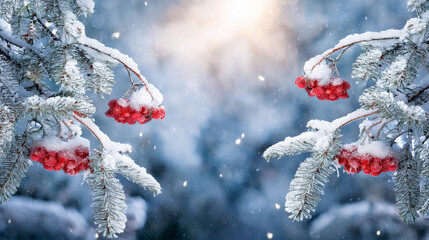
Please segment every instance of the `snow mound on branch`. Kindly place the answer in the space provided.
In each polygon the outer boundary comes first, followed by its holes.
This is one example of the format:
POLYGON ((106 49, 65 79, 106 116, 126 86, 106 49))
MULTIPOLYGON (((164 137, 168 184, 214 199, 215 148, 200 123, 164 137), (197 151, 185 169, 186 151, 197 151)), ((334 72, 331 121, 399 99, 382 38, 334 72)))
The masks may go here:
MULTIPOLYGON (((326 62, 324 61, 317 65, 316 66, 317 62, 308 60, 305 64, 304 69, 305 74, 308 78, 318 80, 318 84, 321 85, 325 85, 329 84, 331 78, 332 72, 332 70, 326 62), (315 65, 314 69, 311 68, 315 65)), ((314 59, 317 60, 319 59, 314 59)))
POLYGON ((163 96, 160 92, 154 85, 150 84, 146 85, 148 86, 149 92, 144 87, 133 93, 130 99, 130 107, 138 111, 143 107, 149 108, 158 106, 162 104, 163 100, 163 96))
POLYGON ((360 155, 361 156, 365 154, 368 154, 374 157, 382 159, 388 156, 392 156, 393 152, 391 148, 387 146, 384 142, 380 141, 373 141, 373 142, 363 145, 357 143, 357 142, 349 144, 344 144, 344 149, 352 150, 350 149, 357 148, 356 154, 360 155))
POLYGON ((365 145, 357 145, 358 149, 357 150, 358 154, 362 155, 367 154, 369 154, 374 157, 380 158, 384 158, 392 155, 391 149, 383 142, 381 141, 374 141, 370 143, 365 145))
POLYGON ((49 151, 52 151, 57 152, 62 150, 71 149, 77 148, 79 146, 88 147, 89 149, 90 145, 90 144, 89 140, 79 136, 73 139, 66 142, 61 140, 60 138, 54 136, 50 136, 43 139, 36 145, 43 146, 49 151))
POLYGON ((0 18, 0 31, 2 31, 6 32, 7 35, 11 35, 11 28, 10 24, 5 21, 1 16, 0 18))

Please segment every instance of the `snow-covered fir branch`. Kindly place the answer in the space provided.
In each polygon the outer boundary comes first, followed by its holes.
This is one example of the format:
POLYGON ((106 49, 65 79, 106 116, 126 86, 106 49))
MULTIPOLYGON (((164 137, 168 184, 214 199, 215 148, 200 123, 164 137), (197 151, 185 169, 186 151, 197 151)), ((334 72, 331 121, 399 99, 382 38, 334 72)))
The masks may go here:
POLYGON ((48 0, 44 1, 0 0, 0 166, 0 203, 7 201, 16 191, 30 164, 30 159, 43 165, 46 170, 63 170, 66 174, 73 175, 85 170, 85 177, 94 194, 93 211, 98 230, 108 237, 116 237, 125 230, 126 214, 125 193, 121 184, 115 175, 119 174, 151 191, 156 195, 161 193, 161 186, 144 168, 139 166, 127 155, 132 150, 129 145, 111 141, 107 135, 101 131, 94 121, 90 118, 96 110, 92 100, 86 93, 91 92, 107 95, 111 93, 116 80, 112 68, 119 63, 136 75, 140 82, 125 80, 130 86, 130 93, 139 93, 130 96, 131 102, 125 99, 120 99, 116 109, 112 114, 124 114, 115 118, 119 122, 133 124, 137 121, 142 124, 153 119, 163 119, 165 111, 162 104, 162 94, 143 76, 135 62, 131 58, 115 49, 107 47, 96 40, 86 37, 84 26, 77 17, 90 15, 94 10, 94 2, 90 0, 48 0), (88 140, 81 137, 81 125, 88 129, 100 143, 100 147, 91 151, 88 140))
POLYGON ((427 79, 421 70, 425 65, 428 52, 429 3, 425 0, 410 0, 407 5, 408 9, 416 13, 416 17, 409 19, 403 29, 350 35, 346 37, 333 47, 307 61, 304 65, 304 75, 297 78, 295 82, 299 88, 304 88, 310 96, 316 96, 320 100, 336 101, 340 98, 348 98, 347 90, 351 87, 339 75, 336 64, 347 49, 356 44, 360 44, 363 51, 353 65, 352 77, 370 82, 369 87, 358 97, 361 108, 352 113, 331 122, 312 120, 306 125, 310 130, 295 137, 290 137, 268 148, 263 155, 266 160, 308 152, 313 153, 299 167, 286 198, 286 209, 294 220, 300 220, 311 217, 310 212, 314 211, 329 175, 333 172, 334 167, 343 166, 345 172, 352 174, 362 171, 366 174, 377 176, 384 172, 395 171, 395 182, 396 204, 401 218, 408 224, 427 214, 429 208, 427 151, 429 144, 429 124, 428 103, 429 99, 427 79), (348 144, 341 143, 340 128, 355 120, 366 118, 360 126, 360 133, 355 143, 348 144))

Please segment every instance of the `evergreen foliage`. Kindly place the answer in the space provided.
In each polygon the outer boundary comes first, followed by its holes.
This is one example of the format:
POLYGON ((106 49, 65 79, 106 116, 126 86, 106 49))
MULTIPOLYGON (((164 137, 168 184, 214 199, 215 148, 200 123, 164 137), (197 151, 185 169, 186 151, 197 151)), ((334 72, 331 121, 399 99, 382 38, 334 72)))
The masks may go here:
POLYGON ((419 218, 427 214, 429 207, 428 161, 429 135, 428 93, 429 85, 424 75, 428 53, 429 1, 423 0, 409 0, 407 5, 408 9, 417 15, 409 19, 402 30, 389 30, 378 33, 369 33, 351 35, 343 39, 333 48, 328 50, 324 53, 311 59, 304 65, 305 75, 315 75, 312 71, 317 69, 321 63, 333 59, 330 64, 333 73, 336 69, 335 65, 341 56, 349 47, 359 43, 363 51, 353 64, 352 77, 370 82, 369 87, 358 97, 361 108, 346 116, 331 122, 313 120, 308 123, 310 130, 296 137, 288 137, 283 141, 272 146, 264 152, 264 157, 268 160, 312 151, 313 156, 305 160, 300 166, 290 186, 290 190, 286 198, 286 209, 294 220, 300 220, 311 217, 310 211, 314 211, 323 191, 323 185, 328 181, 328 177, 334 170, 338 163, 338 155, 342 145, 340 141, 340 128, 355 120, 367 118, 360 126, 361 132, 357 141, 358 146, 369 146, 374 141, 381 141, 394 150, 399 163, 395 176, 395 184, 396 204, 401 218, 407 223, 415 222, 419 218), (338 54, 337 59, 332 55, 338 54))
POLYGON ((108 237, 115 237, 125 229, 126 215, 125 193, 121 184, 115 176, 118 173, 158 195, 162 191, 159 183, 141 167, 126 155, 132 149, 128 145, 112 142, 97 126, 90 118, 95 112, 95 107, 87 92, 92 92, 104 95, 111 93, 116 82, 112 68, 120 63, 140 80, 139 84, 132 83, 130 88, 145 87, 149 94, 153 97, 148 88, 148 82, 139 71, 136 64, 132 59, 116 50, 107 47, 95 40, 85 37, 85 26, 79 21, 78 16, 87 16, 93 13, 94 4, 93 0, 0 0, 0 203, 7 201, 16 191, 30 164, 29 159, 30 148, 45 137, 56 136, 66 142, 80 136, 82 126, 88 129, 101 143, 101 147, 90 155, 90 169, 85 175, 86 181, 93 191, 93 211, 98 230, 108 237))

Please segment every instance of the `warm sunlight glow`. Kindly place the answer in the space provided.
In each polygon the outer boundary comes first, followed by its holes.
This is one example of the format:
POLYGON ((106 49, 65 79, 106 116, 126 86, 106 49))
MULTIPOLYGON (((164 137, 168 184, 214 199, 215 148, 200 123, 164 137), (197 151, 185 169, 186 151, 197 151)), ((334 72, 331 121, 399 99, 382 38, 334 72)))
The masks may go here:
MULTIPOLYGON (((221 1, 215 0, 202 0, 195 3, 191 3, 185 8, 171 10, 171 15, 166 23, 155 30, 156 41, 156 49, 162 49, 162 55, 172 55, 181 59, 181 63, 186 62, 200 62, 208 63, 215 58, 222 57, 229 61, 237 62, 235 72, 240 68, 249 69, 248 61, 262 55, 266 56, 269 61, 281 61, 285 58, 284 54, 288 36, 284 34, 282 22, 286 17, 281 15, 280 11, 284 6, 280 0, 225 0, 221 1)), ((225 60, 222 64, 229 65, 225 60)), ((261 81, 262 74, 258 79, 261 81)))
POLYGON ((231 24, 231 26, 234 26, 238 28, 245 27, 249 26, 256 22, 258 18, 261 18, 261 14, 266 11, 270 1, 264 0, 254 0, 250 1, 246 0, 230 0, 226 1, 225 10, 225 20, 231 24))

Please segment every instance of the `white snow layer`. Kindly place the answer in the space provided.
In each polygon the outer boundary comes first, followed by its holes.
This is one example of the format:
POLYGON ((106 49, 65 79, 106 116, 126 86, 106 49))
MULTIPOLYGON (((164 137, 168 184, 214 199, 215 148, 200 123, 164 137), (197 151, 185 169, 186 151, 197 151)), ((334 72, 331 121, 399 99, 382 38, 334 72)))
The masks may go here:
MULTIPOLYGON (((307 72, 307 70, 305 73, 308 78, 313 79, 317 79, 319 85, 328 85, 330 81, 332 73, 332 69, 329 66, 325 61, 322 61, 321 63, 315 66, 314 69, 307 72)), ((311 64, 314 66, 315 62, 314 64, 311 64)))
POLYGON ((163 101, 163 96, 157 88, 151 84, 148 84, 148 88, 150 92, 150 94, 144 87, 133 93, 130 99, 130 107, 136 110, 140 110, 143 107, 149 108, 159 106, 163 101))
POLYGON ((381 159, 392 155, 392 153, 390 149, 384 142, 380 141, 374 141, 368 144, 364 145, 357 144, 357 151, 359 155, 368 154, 369 154, 374 157, 380 158, 381 159))
POLYGON ((49 151, 53 151, 57 152, 63 150, 69 149, 73 149, 79 146, 89 147, 90 145, 90 141, 82 137, 78 136, 75 138, 66 142, 61 140, 61 139, 54 136, 50 136, 45 138, 40 142, 39 141, 38 145, 43 146, 49 151))
POLYGON ((11 35, 11 28, 10 24, 5 21, 1 16, 0 18, 0 31, 3 31, 7 33, 5 34, 11 35))
MULTIPOLYGON (((94 11, 94 1, 92 0, 76 0, 76 3, 79 7, 80 8, 85 12, 83 13, 93 13, 94 11)), ((85 15, 86 17, 86 14, 85 15)))

